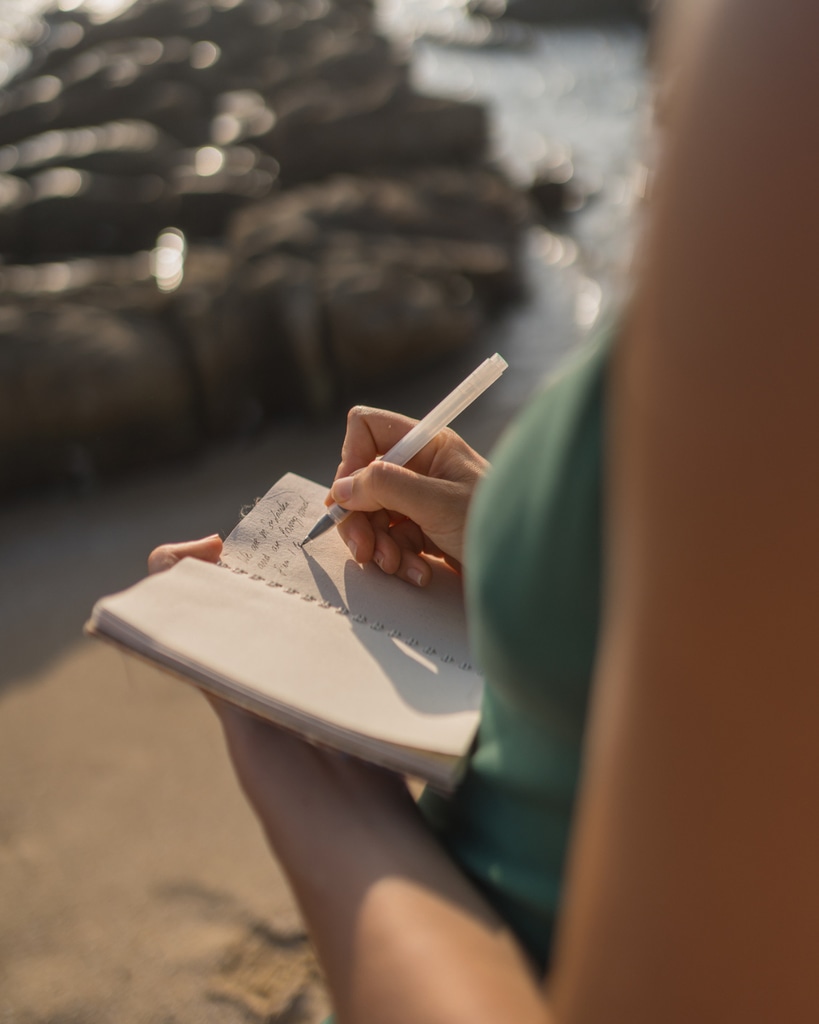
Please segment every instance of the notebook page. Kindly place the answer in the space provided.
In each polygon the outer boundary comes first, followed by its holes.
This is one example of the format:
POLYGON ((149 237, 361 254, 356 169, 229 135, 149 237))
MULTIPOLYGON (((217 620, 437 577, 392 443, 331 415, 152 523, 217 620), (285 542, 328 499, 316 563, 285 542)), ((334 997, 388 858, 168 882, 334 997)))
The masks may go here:
POLYGON ((147 578, 125 591, 103 599, 95 605, 93 621, 99 632, 186 674, 206 685, 214 683, 218 692, 256 695, 278 710, 277 720, 293 725, 325 722, 332 733, 333 727, 378 740, 453 755, 463 754, 477 726, 482 687, 479 676, 409 649, 400 641, 301 597, 193 559, 184 559, 168 571, 147 578))
POLYGON ((301 549, 300 542, 325 509, 324 502, 327 488, 292 473, 281 478, 238 524, 225 542, 221 560, 224 566, 348 612, 355 622, 383 629, 422 652, 465 666, 471 666, 460 576, 435 559, 433 580, 427 588, 416 588, 402 580, 386 575, 374 565, 358 566, 334 528, 301 549))

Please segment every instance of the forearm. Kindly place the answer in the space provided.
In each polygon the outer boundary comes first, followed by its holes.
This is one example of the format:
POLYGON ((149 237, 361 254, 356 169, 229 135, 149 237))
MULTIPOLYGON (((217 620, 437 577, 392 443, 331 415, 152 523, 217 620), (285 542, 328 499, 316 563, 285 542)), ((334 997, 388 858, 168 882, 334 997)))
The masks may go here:
POLYGON ((387 775, 362 769, 358 763, 325 757, 283 736, 286 744, 278 750, 287 771, 268 776, 264 794, 250 794, 274 851, 288 876, 324 968, 339 1022, 413 1023, 544 1022, 549 1020, 538 981, 517 941, 443 851, 423 821, 411 798, 387 775))

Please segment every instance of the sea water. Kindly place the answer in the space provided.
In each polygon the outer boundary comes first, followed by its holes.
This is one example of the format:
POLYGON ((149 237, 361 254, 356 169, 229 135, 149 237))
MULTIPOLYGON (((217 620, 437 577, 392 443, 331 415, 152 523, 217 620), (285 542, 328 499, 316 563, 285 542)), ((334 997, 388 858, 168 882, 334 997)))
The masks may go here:
POLYGON ((576 344, 581 344, 603 319, 614 319, 628 294, 630 261, 639 225, 639 210, 646 179, 644 155, 649 115, 648 39, 646 32, 633 25, 588 27, 501 25, 500 31, 467 13, 465 0, 379 0, 380 28, 400 45, 409 48, 413 83, 420 91, 485 102, 490 109, 491 157, 523 189, 540 173, 568 168, 588 198, 583 208, 547 224, 532 225, 526 236, 527 299, 496 324, 485 341, 485 351, 499 350, 510 363, 510 371, 481 414, 472 413, 470 427, 493 435, 576 344))

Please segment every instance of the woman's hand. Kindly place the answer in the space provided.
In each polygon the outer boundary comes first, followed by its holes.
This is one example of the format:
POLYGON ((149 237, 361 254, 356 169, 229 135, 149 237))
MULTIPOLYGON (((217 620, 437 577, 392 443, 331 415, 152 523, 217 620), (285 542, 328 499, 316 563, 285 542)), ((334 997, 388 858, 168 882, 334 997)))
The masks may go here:
POLYGON ((357 563, 375 562, 384 572, 395 574, 419 587, 428 584, 432 570, 423 553, 444 557, 451 566, 461 568, 466 517, 473 493, 489 464, 452 430, 443 430, 404 467, 374 460, 388 450, 415 425, 415 420, 387 411, 358 406, 350 410, 340 464, 327 503, 333 501, 356 512, 337 527, 357 563))
MULTIPOLYGON (((528 1024, 547 1024, 537 979, 512 934, 457 867, 428 828, 402 780, 379 769, 315 747, 216 698, 209 698, 221 721, 236 774, 291 885, 321 961, 339 1020, 353 1020, 366 1024, 385 1021, 519 1021, 528 1024)), ((148 558, 149 572, 161 572, 188 556, 216 562, 222 549, 218 535, 195 541, 160 546, 148 558)))
MULTIPOLYGON (((317 749, 284 730, 263 721, 210 694, 205 694, 220 720, 233 766, 243 790, 272 843, 276 843, 283 810, 282 787, 292 788, 297 774, 300 786, 315 802, 320 794, 334 793, 333 802, 339 802, 342 793, 354 794, 357 801, 366 798, 380 806, 380 801, 407 800, 406 787, 400 779, 328 751, 317 749)), ((148 572, 153 574, 169 569, 183 558, 190 557, 215 563, 221 554, 222 542, 218 534, 197 540, 161 545, 152 551, 148 558, 148 572)))
POLYGON ((216 563, 221 555, 222 547, 222 541, 218 534, 214 534, 208 537, 193 541, 165 544, 154 549, 148 557, 147 563, 149 575, 168 569, 185 557, 193 557, 207 562, 216 563))

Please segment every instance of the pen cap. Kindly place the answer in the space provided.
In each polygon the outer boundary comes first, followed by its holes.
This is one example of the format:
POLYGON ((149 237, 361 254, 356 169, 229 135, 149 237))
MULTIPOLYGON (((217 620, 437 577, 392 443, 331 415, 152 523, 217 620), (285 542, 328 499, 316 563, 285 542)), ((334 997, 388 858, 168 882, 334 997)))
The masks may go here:
POLYGON ((404 465, 490 386, 504 371, 509 365, 497 352, 481 364, 459 385, 397 443, 389 452, 382 456, 382 460, 400 465, 404 465))

